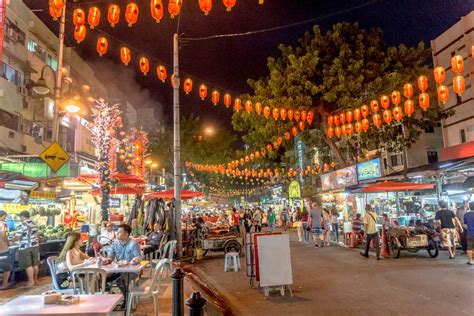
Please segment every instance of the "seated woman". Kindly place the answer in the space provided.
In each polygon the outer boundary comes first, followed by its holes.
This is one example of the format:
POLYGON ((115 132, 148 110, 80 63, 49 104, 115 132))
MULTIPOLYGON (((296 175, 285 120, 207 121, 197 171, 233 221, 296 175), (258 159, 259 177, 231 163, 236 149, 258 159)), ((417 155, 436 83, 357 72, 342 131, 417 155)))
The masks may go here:
POLYGON ((85 253, 81 251, 81 247, 83 247, 83 241, 79 232, 71 232, 68 236, 64 246, 58 258, 57 263, 57 278, 60 288, 67 288, 67 284, 70 282, 65 282, 69 277, 70 272, 75 269, 84 267, 89 264, 93 262, 94 259, 89 259, 89 256, 85 253))
POLYGON ((153 227, 153 230, 150 234, 148 238, 148 243, 150 247, 144 249, 144 256, 146 256, 150 253, 152 253, 160 249, 160 245, 163 237, 163 232, 160 225, 161 224, 155 223, 153 227))

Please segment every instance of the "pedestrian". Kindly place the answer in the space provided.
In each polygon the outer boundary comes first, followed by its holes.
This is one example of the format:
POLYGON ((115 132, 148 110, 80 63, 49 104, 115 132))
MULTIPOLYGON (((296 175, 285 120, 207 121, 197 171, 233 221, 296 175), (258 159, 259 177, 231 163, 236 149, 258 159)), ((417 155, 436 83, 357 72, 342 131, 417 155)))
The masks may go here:
POLYGON ((339 243, 339 218, 338 220, 339 214, 336 208, 334 207, 332 207, 331 212, 331 225, 332 229, 335 239, 336 242, 339 243))
POLYGON ((467 264, 472 265, 474 265, 472 258, 474 247, 474 201, 469 203, 469 207, 470 211, 465 214, 464 217, 464 224, 466 224, 467 230, 466 236, 467 250, 467 254, 468 260, 467 264))
POLYGON ((37 282, 38 277, 39 251, 38 228, 37 224, 30 219, 30 213, 25 210, 19 214, 21 221, 20 225, 16 229, 16 234, 12 242, 19 241, 19 265, 21 269, 25 269, 28 279, 27 286, 34 286, 37 282))
POLYGON ((323 220, 322 224, 323 230, 323 245, 325 246, 329 246, 330 244, 330 233, 331 227, 330 214, 328 210, 324 208, 323 209, 323 220))
POLYGON ((463 200, 463 205, 459 208, 457 209, 456 214, 457 217, 462 225, 463 231, 460 235, 460 241, 463 253, 467 251, 467 227, 464 221, 464 216, 468 211, 469 213, 469 204, 467 200, 463 200))
POLYGON ((319 204, 319 203, 315 201, 316 202, 312 202, 311 207, 309 214, 309 225, 311 229, 312 238, 315 243, 315 247, 321 247, 323 246, 322 242, 323 238, 322 232, 323 234, 322 227, 322 209, 319 204))
POLYGON ((361 214, 359 213, 357 213, 355 217, 352 221, 352 232, 355 234, 362 234, 365 232, 362 230, 363 222, 361 218, 361 214))
POLYGON ((360 252, 361 256, 368 258, 369 256, 368 254, 371 241, 373 241, 376 252, 376 256, 377 260, 380 260, 379 236, 376 224, 377 224, 377 214, 372 211, 370 204, 366 204, 365 209, 366 213, 364 217, 364 221, 363 221, 366 234, 366 239, 365 252, 360 252))
POLYGON ((463 230, 461 223, 452 210, 447 209, 447 202, 443 200, 439 201, 439 206, 440 210, 436 213, 435 218, 437 222, 441 227, 441 244, 449 250, 450 259, 454 259, 455 255, 455 248, 456 228, 456 224, 460 229, 461 234, 463 230))
POLYGON ((283 208, 283 209, 281 213, 281 217, 282 225, 285 231, 287 230, 287 225, 289 214, 288 212, 288 208, 283 208))
MULTIPOLYGON (((309 225, 309 214, 305 206, 301 213, 301 230, 303 233, 303 242, 307 244, 309 243, 309 232, 311 229, 309 225)), ((301 211, 300 207, 297 207, 298 212, 300 212, 301 211)))
POLYGON ((233 224, 235 229, 240 236, 240 214, 235 207, 232 210, 232 214, 233 224))
POLYGON ((10 273, 12 269, 10 253, 9 247, 8 236, 8 226, 6 222, 7 213, 3 209, 0 213, 0 269, 2 272, 2 286, 0 290, 5 290, 9 288, 9 279, 10 273))
POLYGON ((244 214, 244 219, 243 217, 244 223, 244 225, 246 233, 250 233, 252 224, 252 215, 251 215, 249 210, 247 209, 244 214))
POLYGON ((262 226, 262 214, 260 208, 257 207, 254 212, 252 217, 252 221, 254 225, 255 232, 257 233, 261 232, 262 226))
POLYGON ((296 228, 297 233, 299 242, 303 242, 303 234, 301 218, 301 210, 298 206, 293 212, 292 215, 293 227, 296 228))
POLYGON ((267 214, 267 223, 270 230, 270 233, 273 233, 275 229, 275 227, 276 217, 274 212, 271 207, 270 209, 269 207, 267 214))

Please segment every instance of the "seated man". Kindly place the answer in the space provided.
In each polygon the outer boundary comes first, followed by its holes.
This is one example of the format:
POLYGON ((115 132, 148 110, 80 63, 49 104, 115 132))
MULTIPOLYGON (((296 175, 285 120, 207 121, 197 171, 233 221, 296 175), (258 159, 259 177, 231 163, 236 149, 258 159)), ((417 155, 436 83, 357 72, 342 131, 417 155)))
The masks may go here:
POLYGON ((100 237, 99 238, 99 242, 103 245, 111 245, 113 241, 116 237, 116 234, 114 230, 113 229, 113 224, 110 222, 106 222, 105 226, 101 231, 100 237))
POLYGON ((161 242, 164 234, 159 223, 155 223, 153 227, 153 231, 151 233, 148 238, 148 243, 150 247, 144 249, 144 256, 148 255, 148 254, 158 250, 160 249, 161 242))

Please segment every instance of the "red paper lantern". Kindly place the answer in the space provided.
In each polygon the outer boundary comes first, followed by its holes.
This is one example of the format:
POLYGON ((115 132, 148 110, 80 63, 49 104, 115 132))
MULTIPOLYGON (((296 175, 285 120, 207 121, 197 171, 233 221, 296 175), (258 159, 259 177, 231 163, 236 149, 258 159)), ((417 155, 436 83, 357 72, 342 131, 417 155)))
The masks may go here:
POLYGON ((347 125, 346 123, 345 131, 346 129, 346 133, 348 136, 352 136, 352 135, 354 131, 354 129, 353 124, 349 123, 347 125))
POLYGON ((149 72, 150 66, 149 67, 149 62, 148 58, 144 57, 141 57, 139 61, 140 70, 145 76, 149 72))
POLYGON ((382 95, 380 99, 380 103, 382 108, 387 109, 390 107, 390 98, 386 95, 382 95))
POLYGON ((304 121, 299 121, 298 124, 299 129, 302 131, 305 129, 305 125, 304 121))
POLYGON ((345 124, 346 122, 346 116, 344 112, 343 112, 339 114, 339 117, 341 124, 345 124))
POLYGON ((212 0, 198 0, 201 11, 203 11, 206 16, 208 15, 212 8, 212 0))
POLYGON ((234 109, 237 113, 238 112, 240 111, 242 106, 242 102, 240 98, 236 98, 234 101, 234 109))
POLYGON ((311 125, 314 119, 314 113, 313 111, 309 111, 307 117, 307 122, 310 126, 311 125))
POLYGON ((223 3, 226 8, 226 11, 231 11, 231 9, 235 6, 236 2, 236 0, 223 0, 223 3))
POLYGON ((391 100, 394 105, 397 106, 401 103, 401 95, 399 91, 396 90, 392 92, 391 96, 391 100))
POLYGON ((266 119, 268 119, 271 113, 271 110, 269 106, 265 106, 263 109, 263 114, 266 119))
POLYGON ((280 146, 283 142, 283 141, 282 137, 278 137, 276 143, 277 141, 278 146, 280 146))
POLYGON ((247 100, 245 103, 245 109, 247 113, 251 113, 253 110, 253 105, 251 100, 247 100))
POLYGON ((398 122, 400 122, 403 117, 403 112, 401 107, 397 106, 395 106, 392 110, 393 118, 398 122))
POLYGON ((119 22, 120 18, 120 8, 119 6, 115 4, 111 4, 108 8, 108 21, 111 25, 111 27, 113 27, 119 22))
POLYGON ((262 111, 262 103, 260 102, 256 102, 255 107, 255 112, 258 114, 256 115, 261 115, 262 111))
MULTIPOLYGON (((170 80, 172 88, 174 88, 174 74, 172 74, 170 78, 170 80)), ((180 85, 180 77, 178 80, 178 89, 180 85)))
POLYGON ((448 101, 449 97, 449 91, 448 87, 444 85, 440 85, 437 90, 438 100, 444 104, 448 101))
POLYGON ((73 24, 76 26, 80 26, 85 24, 85 20, 86 18, 84 10, 83 10, 80 8, 76 8, 73 12, 73 24))
POLYGON ((426 91, 428 88, 428 78, 426 76, 422 75, 423 76, 419 76, 417 81, 419 90, 422 92, 426 91))
POLYGON ((219 102, 220 98, 220 93, 216 90, 214 90, 211 94, 211 102, 215 105, 213 106, 217 106, 219 102))
POLYGON ((125 20, 127 21, 129 27, 130 27, 138 21, 139 8, 138 7, 136 3, 132 2, 126 6, 125 16, 125 20))
POLYGON ((183 90, 184 90, 186 94, 188 94, 192 91, 193 83, 192 79, 188 78, 184 80, 183 90))
POLYGON ((409 83, 405 83, 403 87, 403 93, 405 97, 409 99, 413 96, 414 92, 413 85, 409 83))
POLYGON ((346 115, 346 120, 348 123, 352 123, 353 119, 353 112, 351 111, 347 111, 345 117, 346 115))
POLYGON ((289 132, 286 132, 284 133, 285 139, 290 140, 291 136, 289 132))
POLYGON ((207 86, 205 84, 201 84, 199 87, 199 95, 202 101, 203 100, 207 97, 207 86))
POLYGON ((362 127, 362 123, 358 121, 354 124, 354 126, 355 132, 357 133, 361 133, 363 131, 362 127))
POLYGON ((268 150, 266 151, 270 153, 271 151, 272 153, 273 148, 271 144, 267 144, 266 149, 268 150))
POLYGON ((369 107, 366 105, 362 105, 360 109, 361 110, 361 114, 363 118, 367 118, 367 117, 369 114, 369 107))
POLYGON ((374 114, 372 117, 373 122, 376 127, 379 128, 381 126, 382 122, 381 116, 378 114, 374 114))
POLYGON ((334 124, 334 117, 332 116, 328 116, 327 121, 327 125, 329 126, 333 126, 334 124))
POLYGON ((232 104, 232 99, 230 94, 229 93, 225 93, 224 96, 223 101, 225 106, 228 107, 232 104))
POLYGON ((100 21, 101 15, 100 9, 97 7, 94 6, 89 8, 87 20, 89 25, 90 25, 90 28, 93 29, 98 26, 100 21))
POLYGON ((76 41, 78 44, 82 42, 85 39, 87 30, 86 29, 85 25, 78 25, 80 26, 75 26, 74 31, 74 37, 76 41))
POLYGON ((359 108, 355 108, 353 114, 354 114, 354 118, 356 121, 360 121, 361 119, 361 112, 359 108))
POLYGON ((261 154, 264 158, 266 155, 266 150, 267 149, 263 148, 261 150, 261 154))
POLYGON ((167 77, 167 72, 165 67, 161 65, 160 65, 158 66, 157 66, 156 70, 158 78, 164 83, 167 77))
MULTIPOLYGON (((370 124, 368 119, 366 118, 364 118, 361 123, 362 127, 362 129, 365 133, 369 128, 370 124)), ((380 117, 380 115, 378 114, 374 114, 377 115, 380 117)))
POLYGON ((339 138, 340 138, 342 134, 342 130, 340 126, 336 126, 335 131, 336 136, 339 138))
MULTIPOLYGON (((53 0, 49 0, 49 12, 51 16, 52 16, 54 21, 56 21, 61 17, 62 13, 62 8, 60 8, 53 4, 56 2, 53 0)), ((64 8, 64 5, 63 6, 64 8)))
POLYGON ((409 118, 414 112, 415 108, 414 101, 409 99, 404 102, 404 109, 405 113, 409 118))
POLYGON ((334 135, 334 128, 331 126, 327 128, 327 134, 328 138, 332 138, 334 135))
POLYGON ((333 115, 334 125, 338 126, 341 125, 340 118, 340 116, 338 115, 334 115, 334 117, 333 115))
POLYGON ((421 93, 419 96, 419 104, 420 108, 421 108, 425 111, 429 108, 430 104, 430 98, 428 93, 421 93))
POLYGON ((286 120, 287 114, 287 112, 285 108, 281 108, 280 111, 280 116, 282 120, 286 120))
POLYGON ((108 47, 108 42, 107 38, 103 37, 99 37, 97 42, 96 49, 99 54, 99 56, 102 56, 107 53, 108 47))
POLYGON ((277 108, 273 108, 272 113, 272 117, 273 115, 274 120, 278 120, 279 116, 279 109, 277 108))
POLYGON ((301 114, 301 119, 302 121, 306 121, 307 119, 307 112, 306 111, 302 111, 301 114))
POLYGON ((163 17, 164 13, 163 7, 162 0, 150 0, 150 7, 152 18, 158 23, 160 22, 163 17))
POLYGON ((392 114, 390 110, 387 109, 383 111, 383 120, 386 124, 390 124, 392 121, 392 114))
POLYGON ((182 3, 182 0, 169 0, 168 7, 168 11, 170 15, 170 16, 172 20, 175 16, 179 15, 182 3))
POLYGON ((457 74, 460 75, 464 70, 464 58, 460 55, 456 55, 452 57, 451 61, 452 71, 457 74))
POLYGON ((444 82, 446 78, 446 76, 445 69, 442 67, 436 67, 434 70, 434 76, 435 82, 439 83, 440 84, 444 82))
POLYGON ((341 131, 343 136, 346 136, 347 134, 346 126, 347 125, 343 124, 341 126, 341 131))
POLYGON ((294 119, 297 121, 299 121, 301 116, 299 111, 295 111, 294 114, 294 119))
POLYGON ((377 100, 371 100, 370 103, 371 110, 374 114, 379 112, 379 104, 377 100))
POLYGON ((49 0, 49 5, 54 7, 59 10, 62 10, 64 8, 65 4, 65 0, 49 0))
POLYGON ((288 119, 291 121, 292 119, 293 121, 294 115, 294 111, 292 109, 288 109, 287 112, 288 119))
POLYGON ((294 137, 296 137, 298 134, 298 130, 296 126, 293 126, 291 129, 291 131, 294 137))
POLYGON ((131 59, 131 57, 130 50, 126 47, 122 47, 120 50, 120 55, 122 63, 126 66, 128 65, 131 59))
POLYGON ((460 96, 462 95, 462 94, 465 90, 465 80, 463 76, 462 75, 458 75, 453 78, 453 88, 454 92, 460 96))

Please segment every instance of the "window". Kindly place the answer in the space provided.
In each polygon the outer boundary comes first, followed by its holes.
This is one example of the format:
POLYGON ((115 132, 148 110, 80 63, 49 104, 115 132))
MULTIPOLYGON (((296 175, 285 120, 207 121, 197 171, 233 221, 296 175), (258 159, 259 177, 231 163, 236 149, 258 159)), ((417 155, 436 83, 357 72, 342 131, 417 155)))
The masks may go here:
POLYGON ((11 113, 8 112, 1 109, 0 110, 0 126, 2 126, 10 129, 14 131, 18 131, 20 126, 20 117, 11 113))
POLYGON ((28 41, 27 48, 29 52, 34 52, 32 53, 36 52, 36 47, 37 49, 38 45, 36 41, 30 38, 28 41))
POLYGON ((460 132, 461 141, 462 145, 464 143, 466 143, 466 133, 465 129, 461 129, 460 132))
POLYGON ((9 65, 4 63, 2 63, 2 76, 8 81, 18 86, 19 87, 23 87, 24 85, 24 75, 20 72, 16 70, 9 65))
POLYGON ((48 54, 46 59, 46 63, 55 71, 57 71, 58 63, 56 58, 48 54))
POLYGON ((433 163, 438 162, 438 154, 436 150, 429 149, 427 152, 428 163, 433 163))
POLYGON ((33 53, 42 60, 45 61, 46 59, 46 50, 42 47, 41 47, 39 43, 33 39, 30 38, 28 41, 27 50, 33 53))
POLYGON ((15 134, 13 131, 9 131, 8 137, 12 139, 14 138, 15 134))
POLYGON ((26 153, 27 151, 27 146, 23 145, 22 146, 22 152, 26 153))
POLYGON ((390 156, 391 166, 394 167, 400 166, 402 165, 401 161, 402 159, 401 154, 396 154, 398 155, 392 155, 390 156))
POLYGON ((19 43, 24 46, 25 45, 25 41, 26 35, 18 26, 13 23, 7 18, 5 20, 5 28, 4 30, 5 40, 9 41, 8 40, 19 43))

